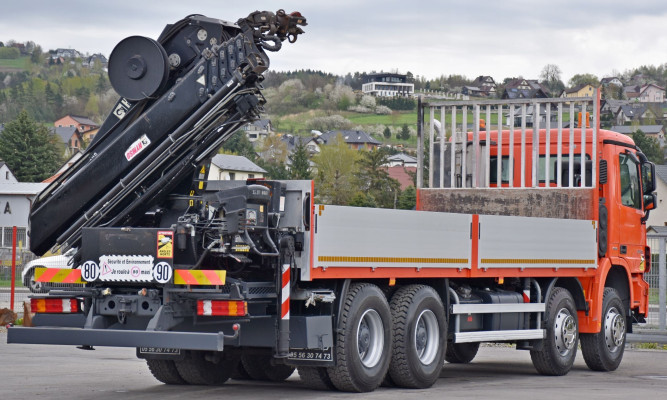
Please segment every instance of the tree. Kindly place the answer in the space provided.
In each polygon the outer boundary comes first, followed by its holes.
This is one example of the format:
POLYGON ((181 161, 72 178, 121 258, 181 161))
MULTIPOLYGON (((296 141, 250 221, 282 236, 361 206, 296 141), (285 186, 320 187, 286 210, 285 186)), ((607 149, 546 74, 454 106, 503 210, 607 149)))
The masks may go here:
POLYGON ((350 201, 349 206, 360 207, 377 208, 378 205, 372 195, 362 192, 357 192, 354 196, 350 201))
POLYGON ((553 64, 547 64, 542 70, 540 77, 542 79, 541 83, 546 86, 553 95, 557 95, 559 93, 563 90, 565 86, 561 79, 561 70, 557 65, 553 64))
POLYGON ((390 177, 384 166, 388 163, 388 153, 381 149, 376 149, 364 152, 358 162, 360 168, 359 169, 358 179, 359 185, 363 192, 371 196, 377 202, 378 206, 385 208, 394 208, 394 203, 397 197, 400 186, 398 181, 390 177))
POLYGON ((391 128, 390 130, 389 126, 386 126, 383 132, 383 134, 386 139, 390 139, 391 137, 391 128))
POLYGON ((38 124, 30 117, 26 111, 21 111, 16 119, 6 124, 5 128, 0 136, 0 158, 6 162, 18 180, 22 182, 41 182, 56 172, 63 162, 62 157, 63 151, 62 144, 56 136, 49 133, 46 127, 38 124))
POLYGON ((288 153, 287 144, 277 135, 270 135, 263 139, 260 145, 260 156, 266 163, 283 164, 287 161, 288 153))
POLYGON ((410 132, 407 123, 404 123, 399 134, 397 134, 397 138, 399 139, 408 140, 410 137, 410 132))
POLYGON ((593 74, 587 73, 582 74, 575 74, 568 82, 571 88, 580 85, 584 85, 589 84, 597 88, 600 84, 599 79, 593 74))
POLYGON ((331 143, 321 147, 321 152, 313 157, 313 161, 316 167, 317 173, 316 177, 317 197, 317 201, 325 204, 342 205, 347 205, 355 193, 359 191, 356 185, 356 181, 355 176, 358 170, 358 166, 356 162, 359 157, 358 150, 350 149, 339 134, 331 143))
POLYGON ((657 139, 647 136, 642 130, 638 129, 631 135, 635 143, 647 157, 648 159, 656 164, 664 164, 664 154, 661 148, 657 139))
POLYGON ((37 45, 33 48, 33 49, 30 60, 32 64, 42 64, 43 60, 43 54, 41 46, 37 45))
POLYGON ((415 208, 416 204, 416 190, 414 186, 409 186, 403 191, 401 193, 398 199, 398 203, 397 208, 402 209, 411 210, 415 208))
POLYGON ((312 179, 312 175, 310 169, 310 163, 308 150, 305 145, 301 140, 297 140, 297 142, 293 153, 290 157, 291 161, 290 174, 290 179, 302 180, 307 180, 312 179))
POLYGON ((243 156, 254 162, 257 160, 257 155, 254 148, 252 144, 247 137, 245 133, 241 130, 238 130, 232 134, 232 136, 222 145, 221 152, 233 154, 243 156))

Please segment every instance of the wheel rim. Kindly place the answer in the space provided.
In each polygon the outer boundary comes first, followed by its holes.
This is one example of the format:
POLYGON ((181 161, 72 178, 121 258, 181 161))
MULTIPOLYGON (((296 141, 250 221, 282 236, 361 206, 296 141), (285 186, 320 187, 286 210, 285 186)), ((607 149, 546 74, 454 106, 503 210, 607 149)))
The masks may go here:
POLYGON ((561 356, 568 354, 576 345, 577 331, 576 322, 570 311, 563 307, 558 313, 555 320, 554 327, 555 341, 556 347, 561 356))
POLYGON ((606 313, 604 328, 605 340, 607 347, 610 352, 617 352, 623 344, 626 330, 625 324, 625 320, 615 307, 611 307, 606 313))
POLYGON ((369 369, 377 365, 381 359, 384 347, 384 332, 383 323, 381 318, 377 311, 373 310, 366 310, 360 319, 357 329, 357 341, 359 357, 363 365, 369 369))
POLYGON ((421 363, 427 365, 433 362, 437 356, 439 341, 439 330, 436 315, 430 310, 424 310, 419 316, 417 320, 414 337, 414 345, 418 356, 421 363))
POLYGON ((33 291, 38 291, 42 290, 42 283, 35 280, 35 278, 34 274, 33 274, 30 279, 30 287, 31 287, 33 291))

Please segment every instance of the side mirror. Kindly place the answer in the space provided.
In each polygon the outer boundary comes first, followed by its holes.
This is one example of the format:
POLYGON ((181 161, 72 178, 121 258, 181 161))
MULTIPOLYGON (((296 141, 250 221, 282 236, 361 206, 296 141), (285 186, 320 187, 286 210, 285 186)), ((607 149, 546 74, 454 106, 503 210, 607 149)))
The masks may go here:
POLYGON ((649 211, 655 209, 657 205, 657 196, 654 192, 650 194, 646 194, 643 196, 644 204, 644 209, 645 211, 649 211))
POLYGON ((641 173, 643 192, 644 195, 648 195, 656 190, 655 171, 655 165, 650 162, 643 162, 641 165, 641 173))

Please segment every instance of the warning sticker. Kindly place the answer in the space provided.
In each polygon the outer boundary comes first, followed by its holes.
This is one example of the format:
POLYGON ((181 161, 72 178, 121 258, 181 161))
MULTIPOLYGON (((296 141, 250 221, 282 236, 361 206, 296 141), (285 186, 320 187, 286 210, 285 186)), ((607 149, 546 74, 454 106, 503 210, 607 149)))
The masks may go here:
POLYGON ((153 280, 153 272, 154 260, 153 256, 147 255, 104 255, 100 257, 99 270, 99 280, 104 281, 132 281, 137 282, 153 280))
POLYGON ((173 237, 174 233, 171 231, 157 231, 157 258, 173 258, 173 237))

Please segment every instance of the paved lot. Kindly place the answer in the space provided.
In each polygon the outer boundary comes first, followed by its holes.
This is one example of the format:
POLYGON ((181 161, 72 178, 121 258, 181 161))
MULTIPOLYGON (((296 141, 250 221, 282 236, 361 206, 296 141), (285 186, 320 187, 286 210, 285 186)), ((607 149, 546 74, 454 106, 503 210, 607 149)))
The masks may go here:
POLYGON ((64 346, 51 346, 6 344, 6 333, 0 333, 0 352, 3 399, 47 398, 52 399, 164 399, 203 398, 286 399, 402 399, 419 397, 424 400, 449 398, 482 399, 559 399, 662 398, 667 392, 667 351, 653 350, 627 350, 619 371, 611 373, 596 373, 587 369, 580 354, 573 369, 566 377, 543 377, 536 374, 530 361, 529 353, 505 347, 483 347, 472 364, 461 366, 447 364, 435 386, 426 390, 410 390, 381 388, 372 393, 362 394, 312 391, 301 386, 296 373, 286 383, 278 384, 249 381, 230 381, 222 387, 190 386, 169 386, 158 383, 150 374, 144 362, 135 358, 133 349, 99 348, 94 351, 86 351, 64 346))

